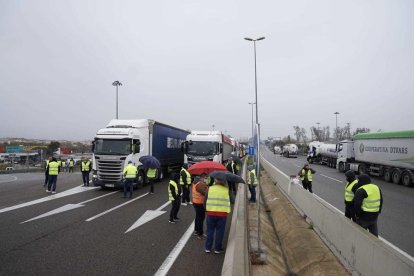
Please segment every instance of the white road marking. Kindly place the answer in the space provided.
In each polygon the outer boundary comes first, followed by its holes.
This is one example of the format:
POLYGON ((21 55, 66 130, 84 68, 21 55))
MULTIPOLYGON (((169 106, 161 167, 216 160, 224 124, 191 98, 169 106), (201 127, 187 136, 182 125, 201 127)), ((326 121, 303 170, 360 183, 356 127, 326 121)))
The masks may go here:
POLYGON ((124 233, 127 233, 133 230, 150 221, 167 212, 165 211, 160 211, 163 209, 172 202, 170 201, 167 202, 155 210, 147 210, 131 227, 124 233))
POLYGON ((329 179, 336 181, 340 183, 345 183, 343 181, 330 177, 323 174, 318 174, 329 179))
POLYGON ((50 196, 45 197, 35 200, 17 205, 0 209, 0 213, 2 213, 10 211, 29 206, 37 204, 56 199, 64 197, 83 192, 99 188, 100 187, 83 187, 83 185, 70 189, 50 196))
POLYGON ((53 215, 71 210, 81 207, 83 207, 85 203, 90 202, 113 194, 118 192, 116 191, 104 195, 87 200, 86 201, 75 204, 68 204, 51 211, 48 212, 23 222, 21 222, 21 224, 35 220, 53 215))
POLYGON ((194 220, 192 223, 184 234, 170 253, 164 261, 163 263, 154 275, 155 276, 163 276, 167 275, 168 272, 181 252, 191 236, 194 228, 194 220))
POLYGON ((302 166, 295 164, 294 164, 296 167, 301 168, 302 166))
POLYGON ((113 211, 124 206, 133 202, 149 194, 150 193, 146 193, 138 197, 128 201, 124 203, 112 208, 97 215, 87 219, 85 221, 89 222, 104 215, 113 211))
POLYGON ((16 176, 4 175, 0 175, 0 183, 6 183, 16 181, 18 178, 16 176))

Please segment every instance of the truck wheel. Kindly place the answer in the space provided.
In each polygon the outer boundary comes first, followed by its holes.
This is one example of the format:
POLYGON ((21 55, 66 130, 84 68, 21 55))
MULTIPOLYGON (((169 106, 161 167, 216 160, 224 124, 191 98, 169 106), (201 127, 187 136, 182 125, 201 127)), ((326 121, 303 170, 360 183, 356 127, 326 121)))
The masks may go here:
POLYGON ((391 182, 392 180, 391 170, 388 168, 387 167, 384 171, 384 180, 387 182, 391 182))
POLYGON ((141 169, 138 173, 137 178, 137 188, 142 187, 143 187, 145 180, 145 176, 143 171, 141 169))
POLYGON ((399 169, 394 169, 392 172, 392 180, 394 184, 396 184, 400 185, 401 183, 401 170, 399 169))
POLYGON ((404 186, 411 186, 413 185, 412 181, 413 179, 413 175, 411 171, 407 170, 403 171, 403 172, 401 176, 401 181, 404 186))
POLYGON ((339 171, 341 172, 345 172, 345 166, 343 162, 340 162, 339 165, 339 171))
POLYGON ((366 174, 367 168, 366 170, 366 165, 364 164, 360 164, 358 167, 358 171, 359 175, 364 174, 366 174))
POLYGON ((163 172, 161 168, 157 169, 157 176, 158 176, 156 180, 156 182, 160 182, 162 180, 164 176, 163 177, 163 172))

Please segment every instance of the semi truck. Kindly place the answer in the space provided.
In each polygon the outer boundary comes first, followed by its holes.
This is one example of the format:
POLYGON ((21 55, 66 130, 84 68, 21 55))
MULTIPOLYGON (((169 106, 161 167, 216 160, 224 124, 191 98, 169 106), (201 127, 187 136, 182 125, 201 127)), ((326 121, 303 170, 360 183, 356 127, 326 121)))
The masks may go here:
POLYGON ((293 144, 287 144, 283 146, 282 150, 282 154, 283 156, 288 158, 292 157, 297 158, 298 150, 298 149, 297 145, 293 144))
POLYGON ((183 152, 185 153, 184 158, 184 162, 190 165, 202 161, 213 161, 223 163, 228 160, 231 156, 233 149, 233 147, 231 139, 220 131, 191 131, 191 133, 187 135, 186 140, 182 146, 183 152))
POLYGON ((93 154, 92 159, 92 181, 95 186, 108 187, 118 187, 122 186, 123 180, 123 170, 130 160, 138 169, 138 176, 134 184, 134 188, 145 183, 145 168, 139 160, 141 156, 150 155, 156 157, 160 162, 161 166, 157 173, 159 181, 165 175, 172 171, 178 171, 182 165, 185 157, 181 151, 181 144, 189 133, 188 131, 168 125, 149 119, 141 119, 121 120, 115 119, 110 121, 106 127, 97 131, 92 146, 92 150, 93 154))
POLYGON ((337 157, 336 144, 329 144, 317 141, 312 141, 308 146, 308 152, 307 161, 310 163, 318 163, 326 165, 330 167, 336 167, 337 161, 337 157))
POLYGON ((352 170, 360 174, 367 173, 376 176, 381 177, 386 181, 407 186, 413 186, 414 172, 414 130, 402 131, 374 133, 363 133, 354 135, 352 140, 344 140, 337 144, 337 167, 339 171, 343 172, 348 170, 352 170))

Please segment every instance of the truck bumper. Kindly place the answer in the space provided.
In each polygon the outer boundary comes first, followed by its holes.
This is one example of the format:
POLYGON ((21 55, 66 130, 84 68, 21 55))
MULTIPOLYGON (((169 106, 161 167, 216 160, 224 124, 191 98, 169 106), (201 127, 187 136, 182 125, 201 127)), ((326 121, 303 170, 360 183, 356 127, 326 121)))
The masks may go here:
POLYGON ((97 175, 92 175, 92 182, 94 186, 108 187, 113 188, 122 188, 123 186, 123 181, 111 182, 110 183, 102 181, 103 180, 98 179, 97 175))

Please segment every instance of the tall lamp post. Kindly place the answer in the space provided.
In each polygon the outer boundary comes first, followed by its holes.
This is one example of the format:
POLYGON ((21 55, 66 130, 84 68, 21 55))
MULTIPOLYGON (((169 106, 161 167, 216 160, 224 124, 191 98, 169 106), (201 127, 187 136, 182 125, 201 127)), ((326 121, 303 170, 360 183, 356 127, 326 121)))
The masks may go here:
POLYGON ((335 135, 337 142, 338 140, 338 129, 337 116, 341 113, 338 112, 336 112, 332 114, 335 114, 336 118, 336 122, 335 135))
POLYGON ((256 39, 254 39, 246 37, 245 40, 253 42, 254 48, 254 57, 255 79, 255 95, 256 113, 257 135, 257 150, 256 154, 257 160, 257 179, 258 183, 257 188, 258 188, 257 195, 257 201, 258 209, 257 213, 258 223, 258 248, 257 248, 259 255, 261 252, 261 247, 260 220, 260 214, 261 206, 260 202, 261 198, 260 193, 260 124, 258 118, 258 108, 257 87, 257 67, 256 62, 257 64, 256 53, 256 41, 264 40, 266 38, 264 37, 260 37, 256 39))
POLYGON ((116 86, 116 119, 118 119, 118 87, 123 85, 122 84, 122 83, 117 80, 113 82, 112 85, 115 86, 116 86))
POLYGON ((252 140, 253 140, 254 132, 254 122, 253 111, 253 107, 255 103, 253 102, 250 103, 250 102, 247 104, 251 105, 252 109, 252 134, 251 132, 252 136, 252 140))

